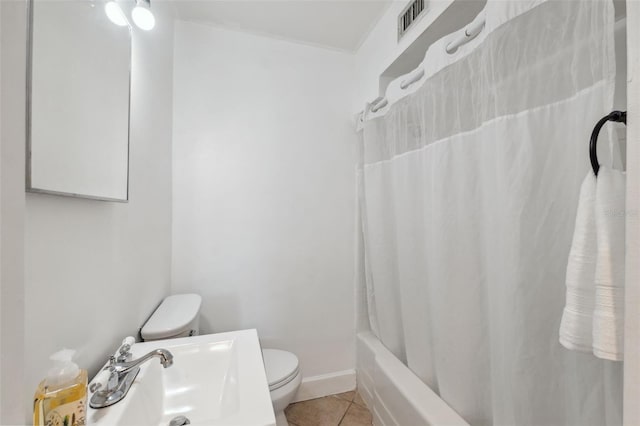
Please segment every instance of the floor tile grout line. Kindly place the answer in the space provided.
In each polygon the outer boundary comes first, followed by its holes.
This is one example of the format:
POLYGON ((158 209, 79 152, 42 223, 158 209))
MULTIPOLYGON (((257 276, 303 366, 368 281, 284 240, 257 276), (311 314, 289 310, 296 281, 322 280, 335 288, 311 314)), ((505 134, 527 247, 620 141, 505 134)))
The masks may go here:
MULTIPOLYGON (((338 394, 331 394, 333 395, 328 395, 324 397, 316 398, 317 399, 323 399, 333 397, 335 397, 340 400, 347 402, 348 404, 345 410, 340 418, 337 423, 330 425, 333 426, 341 426, 350 410, 355 405, 359 409, 363 409, 367 411, 371 415, 370 409, 365 405, 361 405, 355 402, 356 395, 354 393, 354 397, 352 401, 338 396, 338 394)), ((308 401, 299 401, 301 402, 294 403, 291 405, 303 404, 308 401)), ((292 426, 300 426, 300 424, 288 422, 292 426)))
POLYGON ((353 404, 353 402, 350 402, 349 405, 345 411, 343 415, 339 421, 337 426, 339 426, 343 423, 342 422, 346 416, 347 413, 353 404))

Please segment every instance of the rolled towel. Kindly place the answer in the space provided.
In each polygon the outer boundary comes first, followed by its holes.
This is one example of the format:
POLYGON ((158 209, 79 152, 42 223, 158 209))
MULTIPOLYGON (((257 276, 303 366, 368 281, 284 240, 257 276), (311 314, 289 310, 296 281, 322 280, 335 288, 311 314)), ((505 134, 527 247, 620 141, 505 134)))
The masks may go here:
POLYGON ((595 276, 595 303, 593 315, 593 352, 597 357, 609 360, 618 361, 623 360, 624 343, 624 292, 625 270, 625 219, 626 177, 624 173, 601 166, 598 174, 596 188, 596 204, 595 215, 596 219, 597 253, 595 276))
POLYGON ((596 190, 596 176, 591 171, 582 182, 572 244, 569 255, 566 276, 566 302, 562 317, 559 334, 560 343, 568 349, 592 353, 593 349, 592 334, 595 289, 594 280, 596 265, 596 254, 597 250, 595 210, 596 190))

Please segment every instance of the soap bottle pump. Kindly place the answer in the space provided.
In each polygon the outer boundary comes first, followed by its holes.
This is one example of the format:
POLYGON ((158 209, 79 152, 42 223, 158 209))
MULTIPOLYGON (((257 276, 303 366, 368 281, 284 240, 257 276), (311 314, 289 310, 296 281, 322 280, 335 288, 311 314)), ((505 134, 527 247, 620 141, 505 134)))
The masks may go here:
POLYGON ((80 369, 72 360, 75 350, 64 349, 51 355, 50 359, 54 362, 54 366, 49 370, 45 379, 39 384, 34 397, 34 413, 33 420, 35 426, 83 426, 86 422, 87 385, 88 379, 86 370, 80 369))

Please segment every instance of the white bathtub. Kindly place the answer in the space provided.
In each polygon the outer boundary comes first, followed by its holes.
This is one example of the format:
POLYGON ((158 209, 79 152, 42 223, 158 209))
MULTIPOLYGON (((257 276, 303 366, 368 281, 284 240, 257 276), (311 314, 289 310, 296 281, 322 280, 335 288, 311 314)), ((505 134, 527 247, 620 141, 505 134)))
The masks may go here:
POLYGON ((360 332, 357 337, 357 384, 358 390, 373 414, 373 426, 470 426, 467 422, 463 419, 435 393, 419 379, 387 349, 381 343, 371 332, 360 332))

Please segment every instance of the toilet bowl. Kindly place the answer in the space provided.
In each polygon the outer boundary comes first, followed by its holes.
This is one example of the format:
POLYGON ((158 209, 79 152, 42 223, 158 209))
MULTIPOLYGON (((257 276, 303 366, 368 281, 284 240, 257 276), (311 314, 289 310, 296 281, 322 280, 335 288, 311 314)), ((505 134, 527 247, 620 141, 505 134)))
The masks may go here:
MULTIPOLYGON (((141 330, 141 336, 144 341, 151 341, 191 336, 199 334, 199 316, 201 305, 201 296, 194 294, 180 294, 170 296, 165 299, 147 321, 141 330)), ((292 401, 303 378, 299 370, 298 358, 292 353, 286 351, 273 349, 263 349, 262 354, 271 398, 276 418, 277 426, 288 426, 284 411, 292 401)))
POLYGON ((285 409, 293 400, 302 380, 302 376, 299 370, 299 365, 298 358, 292 353, 286 351, 274 349, 262 349, 264 364, 272 402, 276 418, 276 422, 277 426, 286 426, 288 425, 284 412, 285 409))

